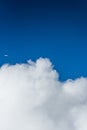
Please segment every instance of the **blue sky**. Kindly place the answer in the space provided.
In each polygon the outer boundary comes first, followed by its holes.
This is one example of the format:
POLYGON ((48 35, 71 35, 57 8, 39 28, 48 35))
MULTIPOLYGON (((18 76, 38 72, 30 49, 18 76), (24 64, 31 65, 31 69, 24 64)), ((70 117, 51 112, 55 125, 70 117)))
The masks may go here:
POLYGON ((60 74, 60 79, 63 80, 70 78, 74 79, 81 76, 87 76, 87 2, 84 0, 65 0, 60 1, 58 0, 37 1, 31 0, 33 1, 27 0, 4 0, 2 1, 4 2, 0 1, 0 65, 7 63, 13 64, 17 63, 26 62, 26 60, 30 59, 35 60, 40 57, 48 57, 53 62, 54 66, 60 74), (8 57, 3 56, 7 53, 8 57))

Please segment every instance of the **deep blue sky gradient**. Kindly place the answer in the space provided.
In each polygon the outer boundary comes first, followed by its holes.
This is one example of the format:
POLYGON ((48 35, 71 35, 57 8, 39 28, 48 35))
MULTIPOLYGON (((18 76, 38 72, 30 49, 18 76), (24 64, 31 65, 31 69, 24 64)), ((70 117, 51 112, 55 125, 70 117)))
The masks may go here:
POLYGON ((35 60, 40 57, 46 57, 50 58, 54 65, 54 66, 60 74, 60 79, 63 80, 70 78, 74 79, 81 76, 87 76, 87 2, 84 0, 45 0, 36 1, 32 0, 2 0, 4 1, 0 1, 0 65, 4 64, 5 63, 15 64, 17 62, 21 63, 22 62, 26 62, 26 60, 30 59, 35 60), (8 54, 8 57, 4 57, 4 54, 8 54))

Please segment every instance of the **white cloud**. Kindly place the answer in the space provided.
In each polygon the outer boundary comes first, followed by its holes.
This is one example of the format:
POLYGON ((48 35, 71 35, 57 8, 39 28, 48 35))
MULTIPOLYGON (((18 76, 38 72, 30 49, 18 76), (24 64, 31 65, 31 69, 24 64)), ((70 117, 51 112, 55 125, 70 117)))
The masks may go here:
POLYGON ((58 78, 59 74, 53 68, 51 62, 47 59, 40 58, 35 62, 34 62, 30 60, 25 64, 7 65, 3 65, 0 69, 0 130, 87 130, 87 79, 85 78, 79 78, 75 80, 68 80, 65 82, 60 82, 58 78))

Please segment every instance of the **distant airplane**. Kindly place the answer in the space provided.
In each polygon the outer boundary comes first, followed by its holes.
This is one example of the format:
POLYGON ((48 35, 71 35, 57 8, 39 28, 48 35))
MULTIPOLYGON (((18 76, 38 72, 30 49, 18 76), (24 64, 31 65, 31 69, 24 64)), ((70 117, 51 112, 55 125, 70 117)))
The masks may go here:
POLYGON ((6 55, 5 53, 4 57, 8 57, 7 53, 6 55))

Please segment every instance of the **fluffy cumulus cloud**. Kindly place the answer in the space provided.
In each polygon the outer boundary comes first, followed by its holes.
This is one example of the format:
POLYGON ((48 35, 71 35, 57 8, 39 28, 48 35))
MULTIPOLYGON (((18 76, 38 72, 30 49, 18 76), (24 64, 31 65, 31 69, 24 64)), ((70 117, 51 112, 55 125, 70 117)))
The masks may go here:
POLYGON ((25 64, 7 65, 3 65, 0 69, 0 130, 87 130, 87 79, 82 77, 75 80, 68 80, 64 82, 60 82, 59 79, 59 74, 54 70, 52 65, 49 59, 45 59, 41 58, 34 62, 30 60, 26 63, 25 64))

